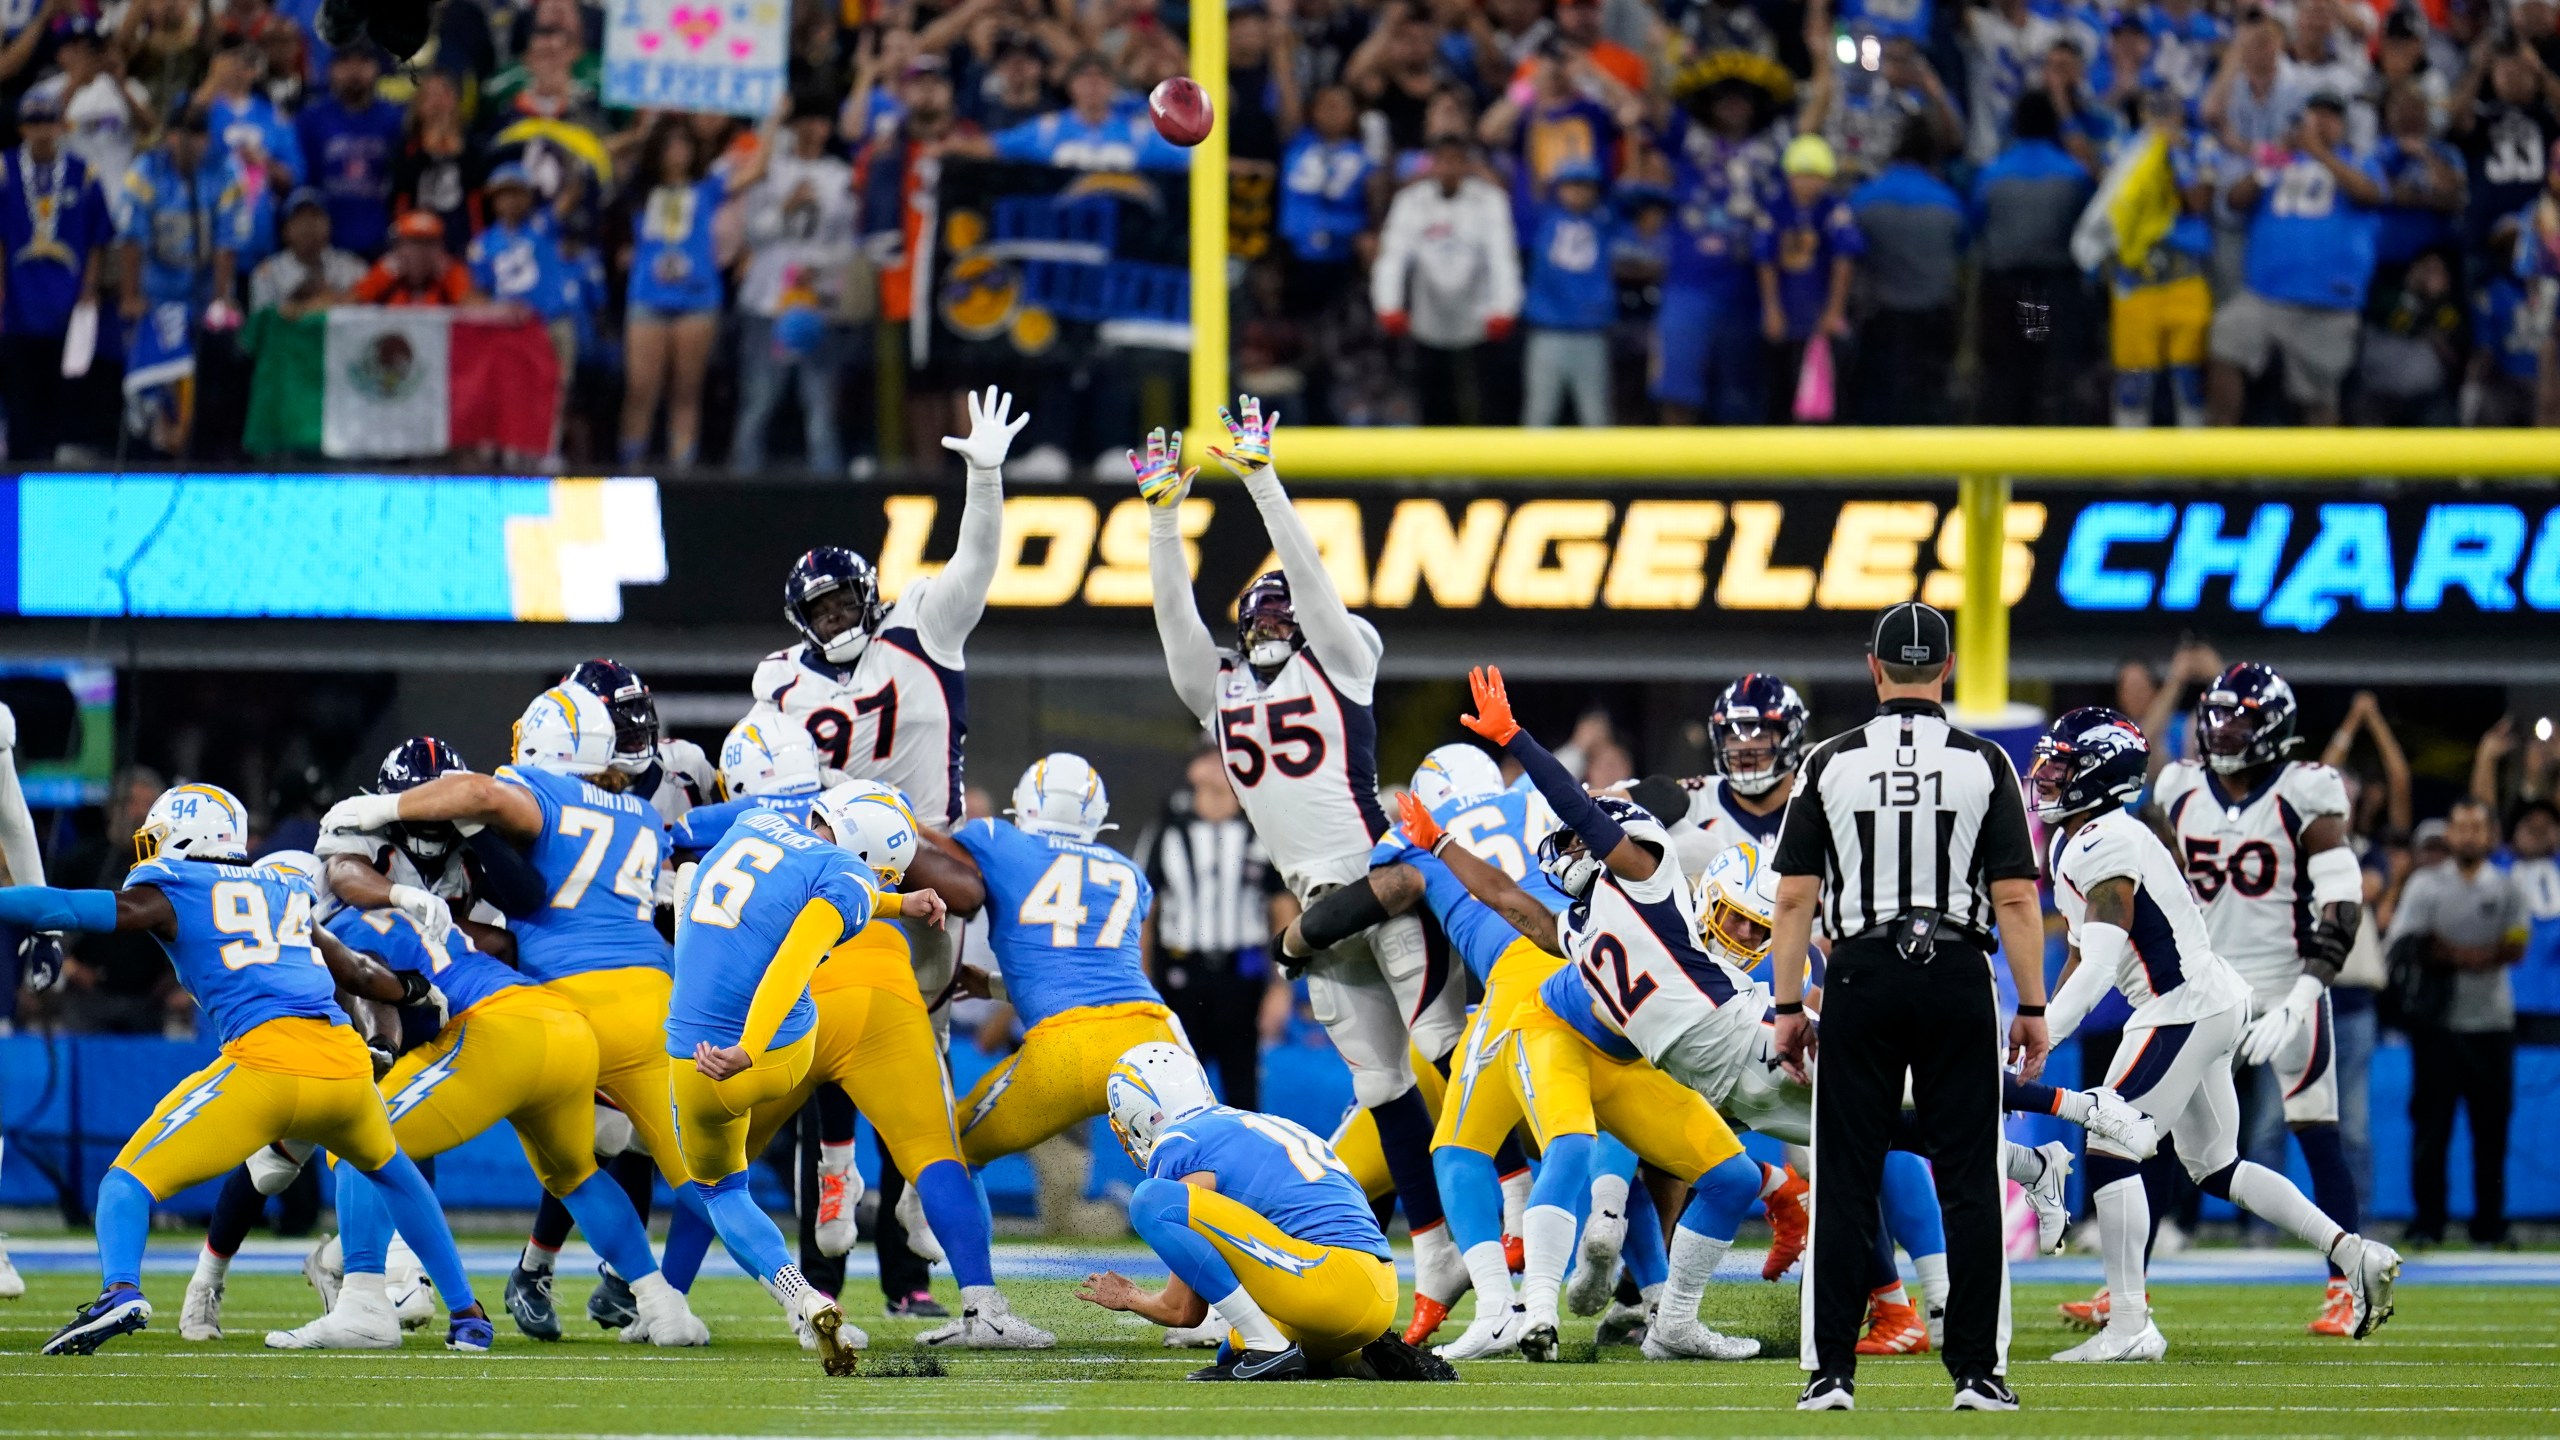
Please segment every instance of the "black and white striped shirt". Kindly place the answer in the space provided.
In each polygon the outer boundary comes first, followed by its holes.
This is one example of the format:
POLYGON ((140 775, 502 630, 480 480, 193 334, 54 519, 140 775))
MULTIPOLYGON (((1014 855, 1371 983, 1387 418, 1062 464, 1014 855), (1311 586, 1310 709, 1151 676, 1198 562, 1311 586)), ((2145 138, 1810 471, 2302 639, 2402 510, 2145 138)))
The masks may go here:
POLYGON ((1138 857, 1156 891, 1154 914, 1157 946, 1165 953, 1178 956, 1229 955, 1267 945, 1271 931, 1267 904, 1279 885, 1251 825, 1241 814, 1220 822, 1189 815, 1186 803, 1142 837, 1138 857))
POLYGON ((1896 699, 1863 726, 1828 740, 1806 759, 1787 812, 1773 865, 1781 875, 1816 875, 1824 881, 1823 930, 1836 937, 1853 937, 1915 910, 1935 910, 1988 935, 1994 927, 1990 882, 2038 877, 2038 863, 2027 828, 2022 790, 2012 761, 1997 745, 1950 725, 1937 703, 1896 699))

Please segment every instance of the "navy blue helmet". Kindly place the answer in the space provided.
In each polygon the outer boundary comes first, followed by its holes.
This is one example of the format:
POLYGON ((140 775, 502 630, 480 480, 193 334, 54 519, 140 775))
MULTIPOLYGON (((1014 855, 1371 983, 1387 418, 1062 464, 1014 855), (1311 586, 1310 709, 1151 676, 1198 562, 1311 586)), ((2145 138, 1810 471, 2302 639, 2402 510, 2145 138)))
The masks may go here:
POLYGON ((2291 686, 2271 667, 2254 661, 2231 664, 2199 697, 2196 715, 2197 746, 2214 772, 2226 774, 2244 772, 2280 760, 2296 745, 2299 706, 2291 686))
POLYGON ((614 767, 636 773, 655 760, 661 724, 650 688, 633 669, 611 658, 596 658, 578 663, 562 679, 580 685, 604 700, 615 724, 614 767))
POLYGON ((2029 785, 2038 817, 2050 825, 2089 811, 2131 803, 2145 788, 2149 745, 2138 724, 2120 712, 2104 705, 2071 709, 2054 721, 2036 744, 2029 785))
MULTIPOLYGON (((432 736, 416 736, 399 743, 378 766, 374 792, 392 796, 413 789, 443 774, 470 771, 467 762, 448 744, 432 736)), ((394 844, 407 853, 422 875, 432 881, 454 849, 463 842, 459 829, 449 821, 395 822, 387 831, 394 844)))
MULTIPOLYGON (((1559 825, 1539 842, 1537 857, 1538 867, 1567 895, 1579 901, 1586 896, 1605 863, 1605 857, 1591 855, 1580 836, 1569 827, 1559 825)), ((1669 835, 1658 818, 1643 806, 1622 796, 1605 794, 1590 797, 1601 812, 1658 854, 1669 854, 1669 835)))
POLYGON ((1793 687, 1773 676, 1755 671, 1730 684, 1716 699, 1709 715, 1710 748, 1718 770, 1732 789, 1744 795, 1763 795, 1795 771, 1801 761, 1810 711, 1793 687))
POLYGON ((1284 572, 1274 570, 1257 577, 1245 590, 1238 603, 1239 649, 1251 665, 1268 670, 1283 665, 1304 642, 1295 615, 1288 579, 1284 572))
POLYGON ((795 563, 786 581, 785 616, 812 647, 831 663, 845 665, 857 659, 885 615, 877 573, 869 561, 844 547, 822 546, 808 551, 795 563))

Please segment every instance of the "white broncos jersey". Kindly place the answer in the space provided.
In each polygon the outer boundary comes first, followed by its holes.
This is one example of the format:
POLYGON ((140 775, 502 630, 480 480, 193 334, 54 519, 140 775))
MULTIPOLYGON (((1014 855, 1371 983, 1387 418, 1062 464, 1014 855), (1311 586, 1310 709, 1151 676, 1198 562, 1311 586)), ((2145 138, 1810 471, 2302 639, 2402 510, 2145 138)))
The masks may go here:
POLYGON ((2216 953, 2203 916, 2173 856, 2150 829, 2124 809, 2115 808, 2068 834, 2057 829, 2048 840, 2047 869, 2056 903, 2076 944, 2088 914, 2087 894, 2103 882, 2123 878, 2134 881, 2133 913, 2127 931, 2131 939, 2118 974, 2106 978, 2135 1008, 2128 1029, 2196 1021, 2247 1001, 2247 987, 2216 953))
POLYGON ((1705 775, 1680 781, 1688 802, 1684 815, 1664 817, 1679 862, 1688 875, 1702 874, 1717 854, 1747 840, 1760 846, 1764 853, 1773 853, 1785 812, 1783 804, 1764 816, 1745 810, 1723 776, 1705 775))
POLYGON ((913 581, 890 608, 878 632, 850 667, 836 666, 805 642, 772 654, 759 664, 750 686, 756 699, 776 706, 807 730, 823 765, 855 778, 879 781, 905 792, 920 823, 946 831, 959 820, 967 720, 965 668, 957 646, 946 650, 925 640, 918 616, 934 579, 913 581))
POLYGON ((1240 656, 1222 653, 1210 728, 1248 820, 1285 882, 1303 901, 1312 887, 1345 884, 1366 875, 1371 847, 1389 826, 1378 798, 1374 723, 1367 686, 1354 694, 1329 676, 1311 648, 1298 648, 1266 684, 1240 656))
MULTIPOLYGON (((1648 1062, 1714 1102, 1730 1094, 1755 1050, 1759 1024, 1769 1010, 1766 993, 1749 977, 1699 948, 1693 894, 1675 857, 1666 857, 1651 878, 1635 882, 1607 872, 1596 878, 1587 899, 1564 914, 1559 925, 1572 966, 1549 984, 1560 987, 1578 980, 1592 1002, 1581 1009, 1630 1043, 1648 1062)), ((1553 1009, 1580 1029, 1580 1016, 1553 1009)))
POLYGON ((2320 816, 2345 816, 2348 806, 2342 778, 2327 765, 2295 761, 2282 762, 2257 792, 2233 796, 2205 765, 2189 759, 2166 767, 2153 787, 2152 802, 2167 821, 2178 861, 2202 907, 2213 946, 2263 1002, 2282 997, 2302 971, 2301 951, 2316 918, 2302 835, 2320 816))

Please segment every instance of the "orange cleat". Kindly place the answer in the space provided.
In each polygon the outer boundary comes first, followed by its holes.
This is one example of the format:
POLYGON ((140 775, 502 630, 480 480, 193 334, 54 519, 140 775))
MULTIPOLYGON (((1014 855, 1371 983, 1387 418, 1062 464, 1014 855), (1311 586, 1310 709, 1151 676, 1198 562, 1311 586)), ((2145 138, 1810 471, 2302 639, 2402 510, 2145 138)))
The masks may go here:
POLYGON ((2102 1287, 2089 1300, 2065 1302, 2057 1306, 2057 1313, 2067 1327, 2079 1330, 2094 1332, 2104 1328, 2109 1318, 2110 1311, 2108 1291, 2102 1287))
POLYGON ((1931 1348, 1926 1322, 1911 1304, 1871 1300, 1866 1334, 1857 1342, 1855 1353, 1861 1355, 1894 1355, 1927 1353, 1931 1348))
POLYGON ((1423 1346, 1446 1319, 1449 1312, 1449 1305, 1427 1295, 1415 1294, 1412 1319, 1404 1333, 1404 1344, 1417 1347, 1423 1346))
POLYGON ((1507 1268, 1515 1275, 1525 1272, 1525 1242, 1524 1237, 1513 1235, 1506 1235, 1502 1238, 1507 1268))
POLYGON ((2353 1293, 2342 1278, 2332 1278, 2329 1284, 2320 1314, 2307 1326, 2309 1334, 2352 1339, 2357 1316, 2353 1293))
POLYGON ((1772 1240, 1763 1265, 1763 1280, 1775 1281, 1800 1259, 1807 1246, 1810 1219, 1804 1202, 1809 1190, 1808 1183, 1788 1166, 1783 1184, 1764 1199, 1766 1215, 1772 1234, 1772 1240))

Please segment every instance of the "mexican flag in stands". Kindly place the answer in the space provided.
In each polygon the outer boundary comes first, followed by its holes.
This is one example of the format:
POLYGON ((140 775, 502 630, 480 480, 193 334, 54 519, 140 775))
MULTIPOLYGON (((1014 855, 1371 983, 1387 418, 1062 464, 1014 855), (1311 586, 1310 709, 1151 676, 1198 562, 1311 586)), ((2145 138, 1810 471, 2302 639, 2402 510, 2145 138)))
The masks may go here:
POLYGON ((551 450, 559 391, 558 360, 543 322, 506 309, 340 306, 292 319, 271 308, 255 316, 243 341, 256 362, 243 445, 252 455, 321 454, 335 458, 424 458, 482 446, 537 458, 551 450))

